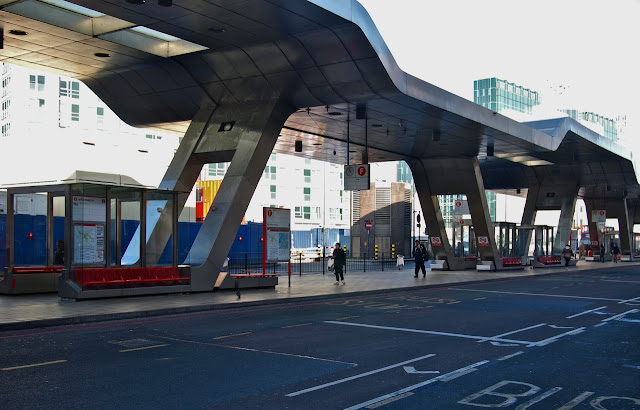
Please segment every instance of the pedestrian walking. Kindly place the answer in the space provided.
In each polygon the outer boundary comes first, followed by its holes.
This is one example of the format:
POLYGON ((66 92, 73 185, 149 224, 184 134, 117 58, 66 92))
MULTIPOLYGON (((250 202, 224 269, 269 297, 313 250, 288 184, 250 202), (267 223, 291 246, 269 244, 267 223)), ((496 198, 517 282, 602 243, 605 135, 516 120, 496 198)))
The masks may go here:
POLYGON ((615 242, 611 250, 611 252, 614 263, 617 263, 618 258, 618 254, 620 254, 620 250, 617 244, 615 242))
POLYGON ((604 244, 601 244, 600 247, 600 262, 604 263, 605 249, 604 244))
POLYGON ((428 258, 428 254, 426 249, 424 245, 419 242, 421 241, 416 240, 414 249, 415 269, 415 273, 413 277, 418 278, 419 272, 421 269, 424 277, 426 277, 425 258, 428 258))
POLYGON ((566 245, 561 254, 562 258, 564 258, 565 262, 565 267, 568 267, 570 261, 572 257, 573 259, 574 254, 570 246, 571 245, 566 245))
POLYGON ((334 261, 334 271, 336 279, 335 285, 339 285, 341 280, 343 286, 345 285, 344 274, 343 269, 346 263, 346 254, 342 248, 340 243, 336 243, 332 256, 334 261))

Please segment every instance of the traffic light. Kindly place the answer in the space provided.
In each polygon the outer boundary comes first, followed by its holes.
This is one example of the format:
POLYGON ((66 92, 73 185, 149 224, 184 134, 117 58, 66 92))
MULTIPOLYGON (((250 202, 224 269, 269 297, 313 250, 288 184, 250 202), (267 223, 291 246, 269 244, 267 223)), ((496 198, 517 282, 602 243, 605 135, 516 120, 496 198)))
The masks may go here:
POLYGON ((375 244, 374 258, 377 260, 378 258, 379 245, 377 244, 375 244))

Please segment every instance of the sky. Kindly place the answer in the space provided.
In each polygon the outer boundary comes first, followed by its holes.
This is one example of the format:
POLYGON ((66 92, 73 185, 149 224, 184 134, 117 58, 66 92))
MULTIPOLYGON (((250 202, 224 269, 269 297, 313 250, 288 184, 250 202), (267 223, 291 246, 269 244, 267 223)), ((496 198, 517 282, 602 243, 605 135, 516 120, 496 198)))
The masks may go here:
POLYGON ((368 11, 399 66, 408 73, 466 99, 473 100, 473 80, 497 77, 539 92, 542 104, 555 108, 573 108, 597 113, 612 118, 626 114, 627 125, 620 143, 633 151, 636 158, 640 158, 640 138, 632 138, 640 129, 640 81, 637 43, 640 38, 640 0, 385 0, 358 0, 368 11))

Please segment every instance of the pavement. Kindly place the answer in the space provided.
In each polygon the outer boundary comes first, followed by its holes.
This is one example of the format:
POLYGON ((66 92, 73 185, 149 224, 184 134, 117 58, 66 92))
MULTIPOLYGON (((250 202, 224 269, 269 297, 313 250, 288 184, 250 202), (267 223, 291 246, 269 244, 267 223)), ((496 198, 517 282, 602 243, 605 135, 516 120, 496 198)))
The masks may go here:
POLYGON ((199 293, 159 295, 75 301, 61 299, 55 294, 15 295, 0 295, 0 331, 42 328, 46 327, 148 317, 272 304, 319 300, 375 294, 392 291, 402 291, 445 286, 462 283, 475 283, 512 278, 521 278, 571 272, 582 272, 639 267, 640 262, 601 263, 580 261, 573 267, 560 267, 530 268, 495 272, 470 270, 460 271, 428 271, 426 277, 413 278, 414 264, 409 262, 402 270, 394 269, 346 272, 345 277, 346 285, 334 285, 335 278, 334 274, 306 273, 301 276, 294 274, 290 277, 280 275, 278 286, 268 289, 243 289, 239 297, 234 290, 221 290, 199 293))

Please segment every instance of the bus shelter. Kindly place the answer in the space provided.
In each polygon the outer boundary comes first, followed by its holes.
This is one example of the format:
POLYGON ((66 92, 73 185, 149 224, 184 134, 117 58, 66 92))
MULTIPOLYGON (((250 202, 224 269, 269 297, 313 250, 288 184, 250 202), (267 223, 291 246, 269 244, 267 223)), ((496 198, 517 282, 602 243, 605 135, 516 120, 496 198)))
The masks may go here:
POLYGON ((147 188, 130 178, 120 175, 78 172, 65 180, 49 185, 7 186, 6 245, 6 260, 0 283, 0 293, 21 293, 58 292, 60 296, 72 298, 103 297, 161 293, 185 292, 189 290, 188 267, 178 269, 177 192, 147 188), (44 199, 44 211, 27 219, 25 202, 29 198, 44 199), (162 277, 170 271, 175 278, 170 280, 162 277), (159 232, 154 241, 150 239, 152 230, 159 232), (25 223, 29 232, 25 236, 25 223))

